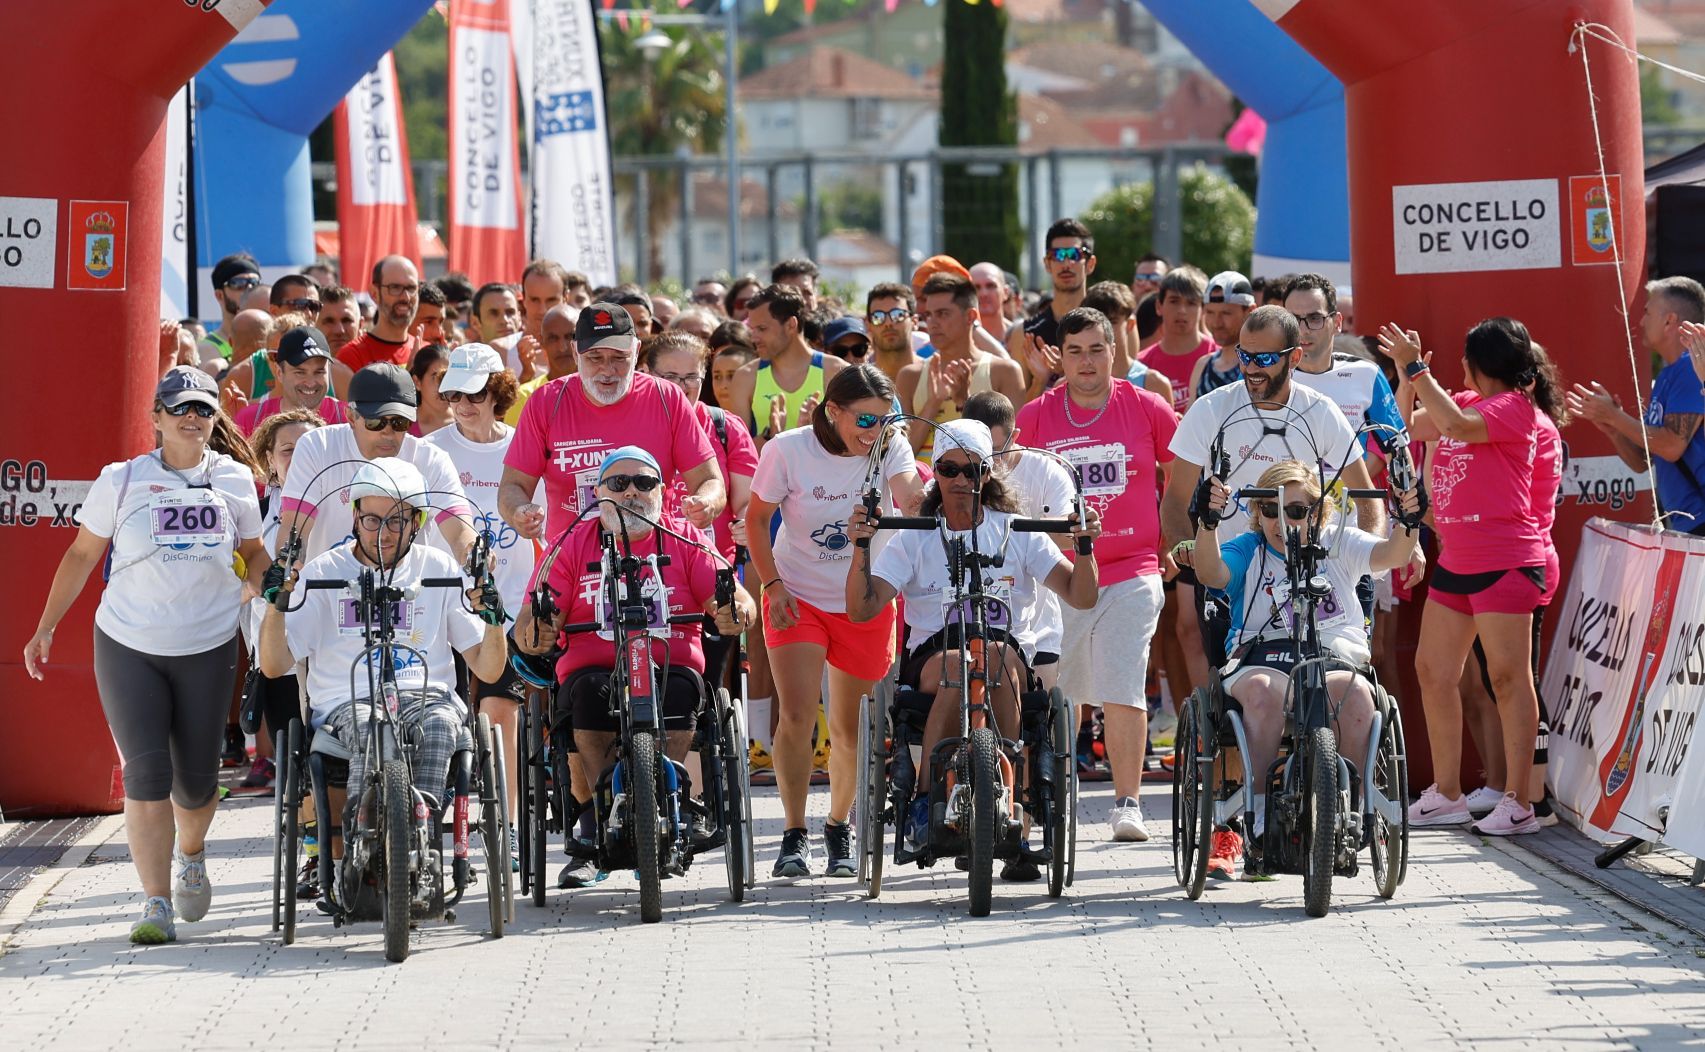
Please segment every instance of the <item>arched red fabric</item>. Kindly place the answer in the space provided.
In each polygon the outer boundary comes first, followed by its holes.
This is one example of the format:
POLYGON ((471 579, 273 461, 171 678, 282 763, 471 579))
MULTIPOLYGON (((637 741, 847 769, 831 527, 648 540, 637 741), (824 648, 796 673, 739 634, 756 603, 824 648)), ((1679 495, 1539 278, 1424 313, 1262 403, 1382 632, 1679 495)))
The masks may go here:
POLYGON ((73 4, 0 5, 0 36, 18 43, 0 70, 0 126, 13 130, 16 144, 0 167, 0 318, 4 318, 10 406, 0 418, 0 529, 9 602, 0 618, 0 720, 0 805, 9 817, 111 811, 120 805, 116 758, 94 689, 91 662, 91 618, 100 585, 98 571, 58 630, 45 683, 28 678, 20 661, 61 556, 74 534, 72 518, 86 486, 104 464, 138 453, 152 444, 148 413, 159 370, 160 233, 166 109, 172 94, 265 7, 267 0, 199 0, 141 5, 125 0, 81 0, 73 4))

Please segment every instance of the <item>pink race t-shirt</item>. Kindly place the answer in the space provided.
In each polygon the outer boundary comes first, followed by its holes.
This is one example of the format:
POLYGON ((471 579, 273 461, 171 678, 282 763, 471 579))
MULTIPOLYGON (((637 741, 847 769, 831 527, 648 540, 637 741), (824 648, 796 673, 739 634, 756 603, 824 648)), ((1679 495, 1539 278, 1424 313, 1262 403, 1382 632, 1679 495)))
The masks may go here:
POLYGON ((1052 450, 1077 466, 1086 500, 1100 515, 1102 532, 1095 547, 1102 587, 1140 576, 1160 574, 1160 542, 1158 464, 1172 462, 1170 447, 1178 421, 1162 397, 1122 380, 1114 380, 1106 409, 1099 413, 1073 405, 1067 415, 1068 388, 1064 383, 1019 410, 1015 424, 1025 445, 1052 450))
POLYGON ((1217 347, 1211 338, 1204 338, 1194 350, 1184 355, 1174 355, 1166 353, 1159 341, 1141 350, 1137 357, 1142 364, 1166 377, 1170 381, 1173 391, 1173 409, 1182 413, 1188 405, 1190 392, 1189 382, 1196 362, 1217 352, 1217 347))
MULTIPOLYGON (((233 421, 245 437, 250 437, 267 418, 281 411, 281 399, 276 395, 270 395, 258 402, 249 404, 239 411, 233 421)), ((327 425, 346 423, 344 403, 327 396, 315 411, 327 425)))
POLYGON ((606 453, 625 445, 638 445, 657 458, 663 479, 674 481, 676 475, 715 459, 713 444, 679 387, 636 372, 630 392, 612 406, 599 406, 585 395, 578 375, 553 380, 534 392, 524 407, 504 465, 545 481, 546 501, 546 538, 553 539, 566 528, 595 491, 599 467, 606 453))
MULTIPOLYGON (((552 563, 547 581, 560 608, 568 613, 564 623, 609 622, 603 614, 604 600, 601 574, 586 568, 601 559, 601 523, 596 517, 577 524, 552 563)), ((710 553, 672 537, 664 537, 662 551, 670 560, 661 570, 661 588, 666 597, 667 615, 658 604, 659 617, 698 613, 714 598, 716 563, 710 553)), ((564 649, 556 665, 559 683, 575 670, 588 667, 613 668, 616 657, 612 631, 568 634, 558 642, 564 649)), ((669 665, 689 668, 701 674, 705 670, 701 624, 661 625, 652 631, 660 638, 667 635, 669 665)), ((684 520, 666 513, 662 522, 670 529, 706 545, 709 537, 684 520)), ((642 558, 659 552, 656 531, 632 543, 633 554, 642 558)), ((641 594, 649 598, 657 593, 660 581, 645 569, 641 573, 641 594)), ((661 646, 654 651, 661 658, 661 646)))
MULTIPOLYGON (((693 402, 693 409, 713 447, 719 470, 729 493, 729 501, 712 525, 716 549, 732 561, 735 549, 731 528, 734 515, 732 504, 732 479, 736 474, 750 479, 754 476, 758 461, 756 446, 747 428, 734 414, 724 414, 720 434, 710 408, 701 402, 693 402)), ((671 487, 676 507, 687 492, 685 481, 678 477, 671 487)))
POLYGON ((1487 399, 1467 390, 1452 395, 1458 406, 1476 409, 1486 422, 1488 434, 1485 442, 1465 443, 1442 436, 1437 445, 1431 474, 1435 527, 1440 537, 1440 567, 1462 575, 1547 564, 1547 532, 1541 529, 1542 518, 1535 514, 1534 476, 1541 414, 1528 397, 1520 391, 1508 391, 1487 399))

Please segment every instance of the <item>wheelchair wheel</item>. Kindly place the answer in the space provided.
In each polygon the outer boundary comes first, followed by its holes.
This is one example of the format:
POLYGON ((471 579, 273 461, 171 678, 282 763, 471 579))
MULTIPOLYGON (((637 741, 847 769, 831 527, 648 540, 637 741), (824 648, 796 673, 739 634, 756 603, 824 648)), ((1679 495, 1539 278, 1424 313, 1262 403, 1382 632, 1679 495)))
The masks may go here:
POLYGON ((885 828, 883 817, 889 792, 887 759, 888 717, 886 694, 879 683, 876 695, 867 694, 861 697, 858 749, 858 790, 855 803, 859 857, 859 882, 865 886, 868 898, 874 899, 880 896, 884 852, 885 828))
POLYGON ((499 791, 497 795, 499 817, 504 835, 502 841, 504 860, 502 888, 506 924, 513 924, 515 913, 516 860, 510 846, 510 834, 513 829, 513 816, 509 813, 507 788, 511 777, 508 772, 508 759, 503 741, 494 728, 494 767, 499 791))
POLYGON ((1045 838, 1050 853, 1048 867, 1048 896, 1057 898, 1061 896, 1068 882, 1070 855, 1074 847, 1075 821, 1072 778, 1075 773, 1074 737, 1070 706, 1056 687, 1050 694, 1050 734, 1048 746, 1048 763, 1051 769, 1045 838))
POLYGON ((520 745, 516 773, 514 777, 518 779, 517 812, 512 818, 515 836, 520 895, 525 898, 532 893, 532 814, 528 760, 529 756, 530 722, 527 706, 523 703, 518 712, 518 740, 520 745))
POLYGON ((730 697, 728 740, 730 744, 730 766, 737 776, 737 789, 743 820, 739 847, 743 856, 744 890, 752 890, 755 886, 756 864, 748 746, 749 736, 744 700, 737 704, 730 697))
POLYGON ((413 829, 412 795, 407 764, 401 760, 391 760, 383 765, 380 782, 380 828, 383 857, 384 896, 381 902, 385 937, 385 955, 388 961, 401 963, 409 954, 410 910, 411 905, 409 858, 413 829))
POLYGON ((506 914, 504 888, 510 869, 508 839, 502 816, 503 787, 498 770, 497 746, 489 716, 483 713, 478 718, 476 736, 476 753, 479 765, 480 831, 487 871, 487 891, 490 931, 494 938, 502 938, 506 914))
POLYGON ((661 920, 661 842, 659 806, 659 762, 654 735, 648 730, 635 730, 632 734, 626 774, 626 795, 630 818, 627 828, 633 844, 641 895, 641 920, 645 923, 655 923, 661 920))
POLYGON ((1338 766, 1335 736, 1329 727, 1316 727, 1310 732, 1304 774, 1304 821, 1305 853, 1304 880, 1305 912, 1312 917, 1324 917, 1329 909, 1337 845, 1338 766))
POLYGON ((1392 898, 1405 878, 1409 832, 1406 801, 1407 769, 1400 715, 1394 703, 1390 705, 1373 756, 1373 786, 1378 798, 1369 802, 1367 809, 1371 815, 1370 849, 1378 894, 1383 898, 1392 898), (1389 810, 1394 807, 1400 817, 1395 823, 1390 820, 1389 810))
POLYGON ((1213 740, 1207 709, 1209 698, 1205 691, 1197 690, 1186 702, 1179 716, 1174 755, 1172 841, 1175 877, 1191 901, 1198 900, 1204 891, 1214 823, 1214 795, 1212 790, 1213 740))
POLYGON ((980 727, 972 731, 969 744, 971 797, 967 850, 969 865, 969 910, 973 917, 988 916, 991 907, 994 854, 999 823, 1002 816, 998 813, 999 795, 1002 783, 998 740, 992 728, 980 727))
POLYGON ((713 694, 714 734, 717 740, 715 751, 715 772, 706 764, 706 779, 720 779, 720 786, 714 794, 721 806, 720 822, 724 833, 725 870, 730 901, 738 903, 743 901, 749 878, 747 847, 751 836, 749 821, 749 798, 744 789, 744 770, 746 762, 745 738, 741 736, 740 720, 725 688, 717 687, 713 694))
POLYGON ((295 943, 297 915, 296 883, 301 845, 299 822, 299 807, 302 796, 301 781, 302 776, 303 728, 299 719, 292 719, 287 730, 278 736, 282 746, 274 751, 281 762, 279 783, 275 789, 283 808, 284 822, 282 833, 283 856, 281 882, 275 882, 275 903, 283 903, 282 927, 284 945, 295 943))
POLYGON ((288 739, 286 730, 280 728, 275 735, 274 755, 280 767, 275 798, 272 903, 272 931, 279 932, 282 922, 282 903, 284 855, 286 799, 287 795, 284 791, 285 776, 283 770, 289 763, 285 750, 288 739))
POLYGON ((524 768, 528 775, 528 782, 522 787, 528 800, 526 807, 528 826, 525 844, 528 850, 526 871, 534 905, 543 908, 546 900, 546 838, 550 808, 550 800, 547 776, 543 705, 530 698, 523 712, 526 723, 526 761, 524 768))
POLYGON ((1068 768, 1070 780, 1070 797, 1066 887, 1072 887, 1075 882, 1075 869, 1077 849, 1077 838, 1079 819, 1079 794, 1080 780, 1076 762, 1074 753, 1068 768))

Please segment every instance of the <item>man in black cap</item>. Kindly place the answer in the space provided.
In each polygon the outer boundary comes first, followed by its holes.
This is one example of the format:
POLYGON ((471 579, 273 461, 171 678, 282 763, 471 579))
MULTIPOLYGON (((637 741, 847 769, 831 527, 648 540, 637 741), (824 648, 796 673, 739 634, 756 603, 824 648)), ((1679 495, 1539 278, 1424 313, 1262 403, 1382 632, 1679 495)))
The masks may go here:
POLYGON ((242 308, 242 300, 245 294, 261 285, 260 269, 258 264, 250 255, 239 253, 226 256, 217 262, 212 271, 211 281, 215 298, 221 309, 221 323, 218 329, 208 334, 199 347, 198 359, 204 362, 216 355, 229 362, 232 356, 231 344, 227 336, 232 319, 242 308))
MULTIPOLYGON (((352 536, 353 517, 346 491, 362 461, 395 456, 413 464, 427 481, 431 517, 459 560, 464 559, 474 539, 471 514, 455 465, 441 449, 410 434, 416 416, 417 390, 407 370, 391 363, 378 363, 357 371, 348 384, 347 423, 308 430, 298 441, 281 501, 280 544, 297 530, 304 541, 304 559, 319 555, 352 536)), ((306 348, 307 337, 299 337, 298 354, 306 348)), ((323 349, 324 337, 314 341, 323 349)))
POLYGON ((235 418, 236 425, 248 437, 269 417, 277 413, 299 408, 314 410, 328 425, 347 422, 343 404, 328 396, 332 360, 328 340, 318 329, 310 326, 297 326, 286 331, 281 338, 277 351, 269 355, 271 370, 278 380, 274 393, 243 408, 235 418))

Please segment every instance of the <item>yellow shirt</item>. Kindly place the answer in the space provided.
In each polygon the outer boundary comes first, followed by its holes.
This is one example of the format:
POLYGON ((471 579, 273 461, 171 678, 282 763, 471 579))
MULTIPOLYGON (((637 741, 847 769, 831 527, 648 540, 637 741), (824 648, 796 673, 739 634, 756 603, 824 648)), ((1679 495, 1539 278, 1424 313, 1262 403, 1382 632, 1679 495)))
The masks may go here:
POLYGON ((518 424, 522 411, 530 395, 550 380, 548 373, 542 373, 533 379, 519 385, 519 392, 517 400, 505 417, 505 422, 512 427, 518 424))

